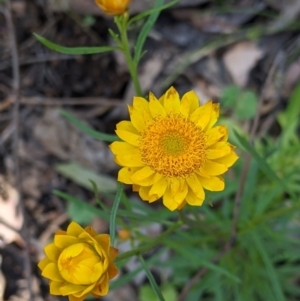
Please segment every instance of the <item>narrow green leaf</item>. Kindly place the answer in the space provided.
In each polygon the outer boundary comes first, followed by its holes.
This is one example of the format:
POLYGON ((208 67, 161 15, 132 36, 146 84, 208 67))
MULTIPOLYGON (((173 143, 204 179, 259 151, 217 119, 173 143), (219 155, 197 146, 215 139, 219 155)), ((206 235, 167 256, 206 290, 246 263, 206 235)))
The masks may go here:
POLYGON ((272 263, 272 261, 263 244, 260 237, 259 237, 257 233, 253 231, 252 236, 253 240, 256 245, 257 249, 261 256, 266 268, 267 273, 271 282, 273 290, 275 294, 277 301, 285 301, 284 293, 283 293, 280 281, 279 281, 277 272, 272 263))
MULTIPOLYGON (((155 23, 160 13, 160 11, 158 11, 150 15, 142 28, 140 33, 137 39, 136 44, 134 56, 134 62, 137 64, 139 61, 141 57, 141 52, 142 54, 144 44, 148 35, 155 23)), ((157 9, 163 6, 164 0, 157 0, 154 6, 154 9, 157 9)))
POLYGON ((146 273, 151 286, 156 295, 160 301, 165 301, 165 300, 154 278, 149 268, 142 255, 138 255, 139 259, 140 260, 143 267, 146 273))
POLYGON ((109 226, 110 232, 110 236, 111 244, 113 247, 115 239, 116 220, 117 213, 120 202, 122 198, 123 190, 123 185, 120 183, 118 183, 117 188, 117 190, 113 205, 112 210, 110 216, 110 228, 109 226))
POLYGON ((129 25, 141 19, 147 17, 145 16, 152 15, 154 13, 156 13, 166 9, 174 5, 180 1, 181 0, 175 0, 158 8, 156 8, 150 9, 137 15, 138 16, 133 17, 129 20, 128 25, 129 25))
POLYGON ((253 118, 257 109, 257 104, 258 102, 257 97, 253 92, 249 91, 246 91, 242 93, 237 105, 235 109, 235 113, 237 117, 243 120, 245 120, 253 118))
POLYGON ((183 247, 182 245, 172 240, 166 240, 165 243, 167 245, 175 251, 185 257, 189 261, 194 263, 194 268, 196 264, 197 267, 203 267, 203 266, 211 270, 220 274, 222 274, 230 278, 236 282, 240 282, 241 280, 236 276, 229 272, 225 269, 207 260, 203 259, 199 260, 199 255, 197 255, 183 247))
POLYGON ((300 100, 299 102, 300 96, 300 83, 299 83, 294 90, 289 101, 288 107, 284 113, 286 115, 288 122, 292 122, 295 120, 299 121, 300 111, 300 100))
POLYGON ((60 112, 62 116, 69 120, 68 121, 74 125, 79 129, 86 134, 91 137, 102 141, 111 142, 118 140, 120 139, 115 135, 105 134, 97 131, 93 129, 87 125, 79 119, 72 114, 64 110, 61 110, 60 112))
POLYGON ((109 220, 109 215, 108 213, 97 208, 85 202, 84 201, 69 194, 58 190, 54 190, 53 193, 55 195, 71 203, 74 203, 78 208, 82 208, 82 212, 83 211, 89 212, 89 214, 95 214, 100 217, 107 221, 109 220))
POLYGON ((107 46, 87 47, 67 47, 56 44, 41 36, 35 33, 33 33, 33 34, 38 41, 45 46, 50 49, 56 51, 60 53, 74 55, 78 55, 95 54, 112 51, 116 50, 120 50, 119 49, 118 47, 107 46))
POLYGON ((94 181, 90 180, 90 182, 92 185, 95 197, 97 203, 103 211, 104 210, 108 210, 107 206, 101 201, 99 197, 99 193, 97 185, 94 181))
MULTIPOLYGON (((143 270, 143 267, 141 265, 134 270, 129 272, 127 272, 117 279, 111 283, 110 288, 112 290, 116 289, 122 286, 123 286, 133 280, 136 275, 143 270)), ((162 254, 163 254, 166 252, 166 248, 162 248, 161 250, 146 260, 146 261, 148 265, 153 264, 153 265, 158 261, 162 254)), ((128 262, 128 258, 125 260, 121 261, 117 263, 118 268, 123 265, 124 265, 124 263, 128 262)))
POLYGON ((91 181, 95 182, 100 192, 115 192, 117 188, 117 184, 115 179, 106 175, 99 175, 92 171, 85 168, 74 162, 70 162, 68 163, 56 164, 56 169, 59 173, 72 180, 86 189, 93 190, 90 180, 91 181))
POLYGON ((236 136, 241 146, 245 148, 248 152, 250 152, 253 157, 257 162, 259 167, 265 174, 268 178, 275 181, 286 191, 288 191, 288 190, 285 184, 277 175, 271 168, 264 158, 262 158, 257 152, 250 144, 247 140, 236 132, 235 131, 235 136, 236 136))

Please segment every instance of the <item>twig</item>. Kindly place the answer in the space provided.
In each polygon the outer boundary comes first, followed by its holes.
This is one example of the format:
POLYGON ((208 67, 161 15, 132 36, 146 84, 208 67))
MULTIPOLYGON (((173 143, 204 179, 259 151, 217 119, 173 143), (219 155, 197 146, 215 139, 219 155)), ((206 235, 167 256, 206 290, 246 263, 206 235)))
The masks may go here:
POLYGON ((31 286, 31 270, 29 250, 29 246, 28 244, 30 240, 29 234, 27 230, 25 215, 25 207, 23 203, 21 187, 20 164, 19 160, 18 149, 20 134, 20 92, 21 86, 19 64, 19 58, 16 38, 15 34, 15 30, 11 10, 11 4, 10 0, 6 0, 5 16, 9 37, 11 50, 12 60, 13 84, 14 105, 13 112, 13 118, 15 126, 14 138, 13 142, 14 144, 14 157, 16 180, 16 185, 20 196, 19 207, 24 217, 24 221, 22 230, 25 244, 25 253, 24 262, 25 276, 27 283, 29 294, 29 300, 33 300, 32 295, 33 297, 31 286))
MULTIPOLYGON (((226 243, 224 248, 210 261, 215 264, 219 262, 223 256, 225 256, 232 248, 235 244, 237 239, 238 231, 238 223, 242 196, 248 173, 250 165, 251 158, 251 154, 247 153, 245 157, 242 171, 238 189, 235 197, 234 204, 233 218, 231 231, 229 239, 226 243)), ((258 129, 261 109, 260 109, 263 103, 264 97, 266 90, 267 85, 270 83, 276 69, 277 62, 280 57, 281 53, 278 53, 274 60, 271 68, 265 81, 262 91, 261 90, 258 106, 250 133, 250 143, 253 144, 255 135, 258 129)), ((177 300, 178 301, 184 301, 188 293, 193 286, 208 272, 208 268, 203 268, 189 280, 183 288, 177 300)))

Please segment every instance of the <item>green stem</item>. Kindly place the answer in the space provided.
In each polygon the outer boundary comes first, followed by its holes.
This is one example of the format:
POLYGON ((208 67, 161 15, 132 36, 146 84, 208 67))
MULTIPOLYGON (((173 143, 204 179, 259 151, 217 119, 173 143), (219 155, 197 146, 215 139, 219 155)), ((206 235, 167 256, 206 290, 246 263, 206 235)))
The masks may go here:
POLYGON ((142 92, 139 80, 138 78, 137 65, 134 61, 131 53, 127 32, 127 24, 128 18, 125 14, 121 16, 115 18, 115 22, 117 26, 120 33, 121 43, 121 49, 125 57, 130 74, 134 85, 137 96, 142 96, 142 92))
POLYGON ((151 243, 141 246, 133 250, 125 252, 125 253, 119 255, 115 260, 115 262, 116 262, 141 254, 150 250, 154 247, 161 243, 165 238, 167 236, 171 233, 175 231, 177 229, 182 225, 182 223, 179 219, 179 221, 175 223, 168 229, 163 233, 156 239, 151 243))

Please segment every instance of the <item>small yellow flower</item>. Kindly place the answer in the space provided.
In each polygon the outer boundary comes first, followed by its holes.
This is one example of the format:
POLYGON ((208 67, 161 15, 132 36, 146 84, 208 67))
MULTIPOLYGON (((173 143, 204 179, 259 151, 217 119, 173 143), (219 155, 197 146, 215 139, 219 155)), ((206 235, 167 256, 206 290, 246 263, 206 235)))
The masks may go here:
POLYGON ((122 229, 118 230, 118 235, 120 239, 124 240, 128 240, 131 236, 131 232, 129 230, 125 229, 122 229))
POLYGON ((46 257, 37 264, 42 271, 42 276, 50 280, 50 294, 57 295, 68 296, 69 301, 80 301, 86 298, 88 294, 98 297, 107 295, 109 288, 109 280, 113 278, 119 273, 113 261, 118 253, 117 249, 110 247, 110 237, 106 234, 96 234, 93 228, 88 226, 84 229, 73 221, 68 227, 66 232, 58 230, 54 237, 54 243, 47 245, 44 249, 46 257))
POLYGON ((118 123, 116 133, 123 141, 116 141, 109 146, 115 157, 115 162, 123 167, 118 173, 118 181, 133 185, 133 190, 138 191, 141 199, 151 203, 162 197, 164 205, 171 210, 181 209, 187 203, 194 206, 201 206, 205 198, 204 189, 212 191, 223 191, 225 186, 222 176, 238 158, 234 151, 235 147, 227 142, 228 136, 228 130, 224 125, 214 126, 219 116, 219 105, 209 101, 201 106, 198 98, 194 91, 187 92, 181 99, 175 89, 171 87, 159 100, 150 92, 148 101, 141 97, 134 97, 133 106, 129 106, 130 121, 122 121, 118 123))
POLYGON ((126 10, 131 0, 95 0, 95 2, 100 8, 105 13, 109 15, 118 15, 123 14, 126 10))

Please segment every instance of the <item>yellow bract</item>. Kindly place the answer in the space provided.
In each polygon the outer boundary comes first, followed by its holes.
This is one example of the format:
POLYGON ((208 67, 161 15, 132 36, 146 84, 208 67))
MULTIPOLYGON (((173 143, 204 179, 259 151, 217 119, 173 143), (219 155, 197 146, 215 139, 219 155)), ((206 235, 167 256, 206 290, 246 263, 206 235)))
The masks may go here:
POLYGON ((123 14, 126 10, 131 0, 95 0, 95 2, 100 8, 105 13, 111 15, 118 15, 123 14))
POLYGON ((81 228, 77 223, 72 222, 66 231, 57 231, 54 238, 54 243, 50 244, 45 247, 46 258, 39 262, 38 266, 42 271, 42 276, 50 280, 50 294, 55 295, 69 296, 69 301, 82 301, 89 293, 96 297, 104 296, 108 293, 109 285, 109 280, 117 275, 118 271, 113 262, 118 253, 117 249, 110 247, 110 237, 106 234, 96 234, 92 227, 81 228))
POLYGON ((159 100, 151 92, 148 101, 140 97, 134 97, 133 105, 129 107, 130 121, 121 121, 117 126, 116 134, 124 141, 113 142, 110 146, 111 150, 115 156, 116 163, 123 167, 118 173, 118 181, 133 185, 133 190, 138 192, 143 201, 153 202, 162 197, 164 205, 171 210, 181 209, 187 203, 194 206, 201 206, 205 198, 204 189, 212 191, 221 191, 225 188, 224 180, 222 176, 238 158, 234 150, 234 146, 228 143, 228 132, 226 127, 221 125, 213 127, 219 118, 219 105, 210 101, 200 106, 199 99, 193 90, 187 93, 181 98, 172 86, 159 100))

